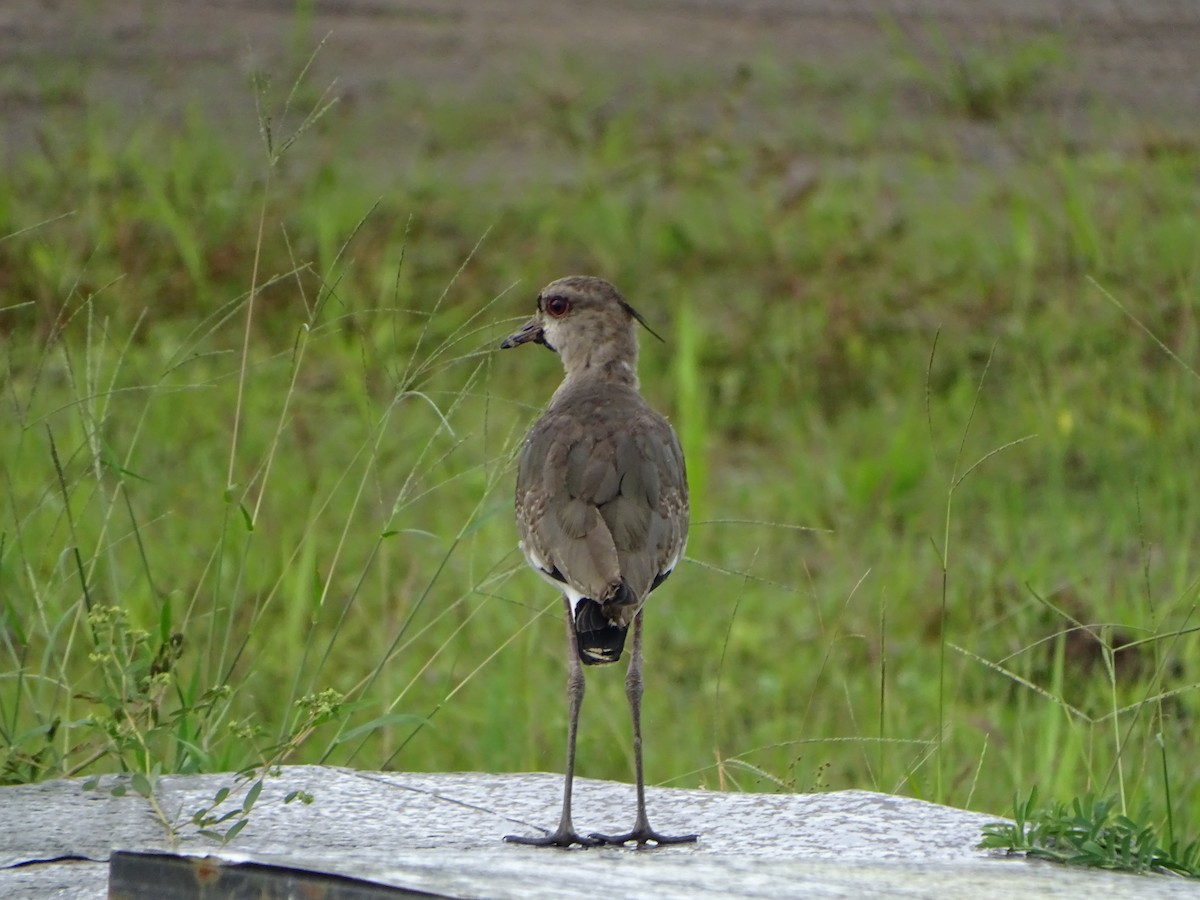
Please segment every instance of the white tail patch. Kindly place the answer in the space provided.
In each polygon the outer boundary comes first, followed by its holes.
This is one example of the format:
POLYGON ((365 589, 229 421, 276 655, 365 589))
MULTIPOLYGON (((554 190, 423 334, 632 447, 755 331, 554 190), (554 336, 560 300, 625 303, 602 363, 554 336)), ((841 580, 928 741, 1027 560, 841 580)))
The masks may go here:
POLYGON ((588 599, 583 594, 568 585, 555 582, 558 587, 562 590, 571 604, 573 616, 578 614, 578 607, 581 600, 588 599))

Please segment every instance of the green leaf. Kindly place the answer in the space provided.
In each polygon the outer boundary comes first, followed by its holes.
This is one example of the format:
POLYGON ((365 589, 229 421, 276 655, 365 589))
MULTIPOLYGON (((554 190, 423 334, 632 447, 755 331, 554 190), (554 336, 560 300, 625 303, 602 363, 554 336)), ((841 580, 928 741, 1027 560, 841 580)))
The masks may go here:
POLYGON ((151 781, 145 774, 138 772, 131 775, 131 788, 138 794, 144 798, 149 798, 153 792, 151 781))
POLYGON ((262 791, 264 782, 260 779, 254 783, 248 792, 244 800, 242 808, 244 812, 248 813, 257 801, 262 791))

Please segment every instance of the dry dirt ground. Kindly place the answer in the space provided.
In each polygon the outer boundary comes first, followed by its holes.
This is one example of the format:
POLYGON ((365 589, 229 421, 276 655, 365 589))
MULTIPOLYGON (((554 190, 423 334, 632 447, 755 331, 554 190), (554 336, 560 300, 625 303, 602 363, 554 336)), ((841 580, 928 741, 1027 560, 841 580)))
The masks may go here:
POLYGON ((956 47, 1055 33, 1064 41, 1071 66, 1055 84, 1057 108, 1068 116, 1098 98, 1162 127, 1193 130, 1200 121, 1200 2, 1193 0, 662 0, 327 0, 5 0, 0 9, 0 109, 5 160, 33 146, 43 117, 101 102, 132 116, 169 117, 194 102, 235 135, 255 133, 251 72, 294 72, 296 59, 326 37, 314 69, 314 80, 324 85, 336 77, 342 110, 374 110, 375 141, 387 145, 389 113, 383 100, 398 83, 434 95, 474 94, 566 60, 610 68, 635 80, 641 68, 731 67, 762 52, 813 64, 870 68, 888 48, 881 16, 911 36, 914 48, 928 45, 932 27, 956 47))

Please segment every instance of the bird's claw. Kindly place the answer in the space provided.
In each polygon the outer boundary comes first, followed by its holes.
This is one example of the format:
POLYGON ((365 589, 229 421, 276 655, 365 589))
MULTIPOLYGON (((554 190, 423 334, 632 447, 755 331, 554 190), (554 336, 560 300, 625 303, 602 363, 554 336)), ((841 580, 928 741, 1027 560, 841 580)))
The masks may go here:
POLYGON ((648 828, 637 828, 624 834, 610 835, 592 833, 589 837, 593 845, 620 846, 634 842, 640 847, 650 844, 660 846, 696 842, 699 834, 693 834, 670 836, 661 834, 648 828))
POLYGON ((535 837, 520 835, 506 835, 503 840, 510 843, 533 846, 549 846, 567 849, 573 846, 578 845, 584 848, 598 846, 603 843, 594 836, 586 836, 580 835, 573 830, 561 828, 552 833, 535 837))

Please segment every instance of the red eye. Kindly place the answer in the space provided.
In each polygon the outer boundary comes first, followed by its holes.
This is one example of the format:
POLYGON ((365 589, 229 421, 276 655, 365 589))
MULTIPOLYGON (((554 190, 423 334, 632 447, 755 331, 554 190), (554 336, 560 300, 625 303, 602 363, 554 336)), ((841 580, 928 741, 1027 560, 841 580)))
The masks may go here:
POLYGON ((553 296, 545 299, 545 309, 548 314, 556 318, 561 318, 569 312, 570 308, 570 302, 564 296, 553 296))

